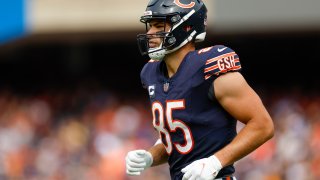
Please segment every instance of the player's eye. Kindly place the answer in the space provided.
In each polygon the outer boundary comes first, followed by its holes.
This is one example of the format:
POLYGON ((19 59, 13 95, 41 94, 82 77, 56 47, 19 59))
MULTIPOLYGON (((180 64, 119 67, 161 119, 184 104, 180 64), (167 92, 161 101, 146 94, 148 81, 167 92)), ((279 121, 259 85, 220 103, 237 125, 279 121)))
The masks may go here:
POLYGON ((159 28, 164 28, 164 25, 162 24, 158 24, 154 27, 159 28))
POLYGON ((158 24, 154 25, 150 24, 148 25, 149 29, 153 27, 157 29, 164 29, 164 25, 158 24))

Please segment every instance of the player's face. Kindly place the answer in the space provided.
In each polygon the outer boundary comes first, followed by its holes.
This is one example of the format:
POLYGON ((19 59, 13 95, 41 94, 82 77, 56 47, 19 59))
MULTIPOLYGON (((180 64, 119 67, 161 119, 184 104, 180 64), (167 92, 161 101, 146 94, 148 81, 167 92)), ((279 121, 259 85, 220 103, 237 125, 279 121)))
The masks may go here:
POLYGON ((153 37, 149 39, 149 46, 150 48, 154 48, 159 47, 163 40, 163 38, 160 38, 161 33, 168 32, 170 29, 170 24, 165 22, 162 20, 151 20, 148 24, 149 28, 147 34, 151 36, 149 37, 153 37))

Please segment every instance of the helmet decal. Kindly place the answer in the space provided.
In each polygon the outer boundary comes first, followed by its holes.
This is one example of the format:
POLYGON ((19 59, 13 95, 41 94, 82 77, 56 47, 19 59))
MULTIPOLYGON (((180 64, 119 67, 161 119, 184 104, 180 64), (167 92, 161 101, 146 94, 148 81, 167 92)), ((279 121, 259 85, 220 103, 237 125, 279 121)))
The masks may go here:
POLYGON ((174 4, 175 4, 180 7, 183 8, 191 8, 195 6, 195 2, 191 2, 188 4, 184 4, 179 1, 181 0, 174 0, 174 4))

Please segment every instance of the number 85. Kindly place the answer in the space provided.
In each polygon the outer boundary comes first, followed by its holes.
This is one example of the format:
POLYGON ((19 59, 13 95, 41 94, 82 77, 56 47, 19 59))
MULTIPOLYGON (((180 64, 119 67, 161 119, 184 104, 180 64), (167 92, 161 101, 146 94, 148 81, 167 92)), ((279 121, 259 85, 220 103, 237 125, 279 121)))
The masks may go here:
POLYGON ((178 152, 182 154, 187 154, 193 149, 194 143, 193 137, 190 128, 182 121, 178 119, 173 119, 172 115, 172 111, 175 110, 180 110, 185 109, 185 101, 183 100, 170 100, 166 101, 166 107, 165 114, 164 113, 164 109, 161 103, 157 101, 153 102, 152 105, 153 125, 157 130, 161 138, 161 134, 164 135, 164 136, 166 143, 163 143, 167 152, 170 156, 171 152, 172 154, 173 146, 177 149, 178 152), (183 130, 182 131, 184 135, 184 142, 183 144, 177 143, 173 143, 170 134, 175 133, 177 129, 183 130), (165 126, 165 119, 167 124, 169 129, 168 130, 165 126), (156 116, 156 111, 158 114, 158 116, 156 116), (164 114, 167 117, 165 118, 164 119, 164 114))

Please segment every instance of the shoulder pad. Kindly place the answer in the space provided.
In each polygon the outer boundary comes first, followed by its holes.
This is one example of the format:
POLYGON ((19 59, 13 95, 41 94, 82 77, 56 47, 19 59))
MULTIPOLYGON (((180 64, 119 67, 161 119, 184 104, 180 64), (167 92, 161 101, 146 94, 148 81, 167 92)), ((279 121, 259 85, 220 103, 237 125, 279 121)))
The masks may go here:
POLYGON ((142 85, 145 89, 147 83, 148 83, 151 76, 155 76, 151 74, 157 71, 155 71, 155 70, 161 61, 156 60, 152 60, 152 59, 148 61, 143 67, 140 73, 140 77, 142 84, 142 85))
POLYGON ((201 50, 198 51, 201 53, 208 53, 208 58, 206 59, 204 71, 204 75, 205 79, 209 79, 210 77, 215 76, 217 77, 222 74, 225 73, 232 71, 240 71, 241 69, 241 65, 239 60, 239 56, 231 48, 221 45, 216 45, 218 46, 214 46, 209 49, 201 50))

